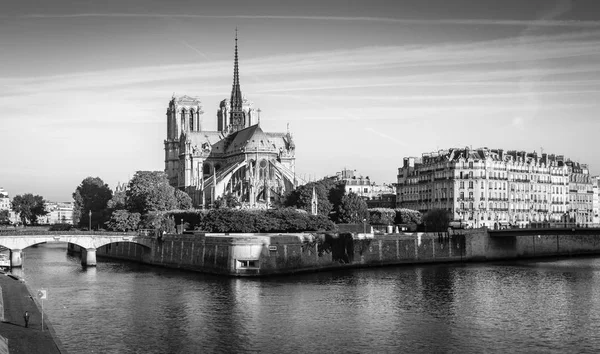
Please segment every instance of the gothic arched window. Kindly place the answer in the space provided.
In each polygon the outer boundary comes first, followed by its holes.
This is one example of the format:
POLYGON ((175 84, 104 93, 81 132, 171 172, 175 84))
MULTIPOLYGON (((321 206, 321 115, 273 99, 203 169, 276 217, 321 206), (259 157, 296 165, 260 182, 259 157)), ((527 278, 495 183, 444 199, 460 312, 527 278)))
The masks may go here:
POLYGON ((267 175, 267 169, 268 165, 266 160, 261 160, 259 164, 259 178, 262 179, 266 179, 267 175))
POLYGON ((184 130, 185 130, 185 109, 181 109, 181 129, 184 130))
POLYGON ((190 131, 194 131, 194 118, 195 114, 194 113, 194 109, 190 110, 189 121, 189 129, 190 131))

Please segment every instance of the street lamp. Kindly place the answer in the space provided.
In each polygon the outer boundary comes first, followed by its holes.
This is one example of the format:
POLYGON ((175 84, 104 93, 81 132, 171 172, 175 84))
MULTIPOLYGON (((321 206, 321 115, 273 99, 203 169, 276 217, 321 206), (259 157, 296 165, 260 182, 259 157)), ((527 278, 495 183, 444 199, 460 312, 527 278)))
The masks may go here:
POLYGON ((366 218, 364 218, 363 221, 363 234, 366 234, 366 218))
POLYGON ((91 220, 92 216, 92 212, 93 211, 89 210, 89 231, 92 231, 91 220))

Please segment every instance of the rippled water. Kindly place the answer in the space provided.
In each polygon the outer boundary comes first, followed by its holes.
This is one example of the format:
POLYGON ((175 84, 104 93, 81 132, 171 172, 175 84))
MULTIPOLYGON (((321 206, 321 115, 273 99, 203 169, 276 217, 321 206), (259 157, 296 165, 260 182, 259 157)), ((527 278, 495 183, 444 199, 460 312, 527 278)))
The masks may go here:
POLYGON ((22 275, 32 288, 49 288, 49 300, 45 302, 45 308, 65 348, 71 353, 135 353, 266 352, 395 353, 399 352, 480 353, 537 352, 541 353, 596 352, 600 351, 600 258, 580 258, 545 261, 483 264, 411 266, 335 271, 262 279, 225 278, 100 259, 97 268, 82 269, 79 258, 66 255, 66 246, 49 245, 26 249, 22 275))

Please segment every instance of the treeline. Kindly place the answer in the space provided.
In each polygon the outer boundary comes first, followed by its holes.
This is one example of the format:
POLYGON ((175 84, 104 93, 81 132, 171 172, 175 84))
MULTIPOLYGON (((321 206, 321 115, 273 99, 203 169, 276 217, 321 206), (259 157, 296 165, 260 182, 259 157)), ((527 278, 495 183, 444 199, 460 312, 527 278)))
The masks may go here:
MULTIPOLYGON (((107 229, 115 231, 129 231, 141 229, 149 229, 173 232, 177 225, 183 224, 184 229, 201 230, 209 232, 286 232, 328 230, 335 230, 335 224, 326 215, 312 215, 301 208, 287 207, 282 202, 277 209, 265 210, 253 210, 239 209, 240 203, 231 194, 217 200, 212 210, 193 210, 191 198, 184 192, 169 185, 166 174, 159 171, 138 171, 130 181, 125 191, 114 192, 98 177, 89 177, 83 180, 74 193, 74 224, 82 229, 107 229)), ((350 205, 356 198, 340 196, 341 205, 350 205)), ((330 211, 333 206, 324 206, 330 211)), ((366 203, 364 210, 366 214, 366 203)))
MULTIPOLYGON (((86 177, 73 193, 74 204, 73 219, 74 226, 83 229, 106 229, 116 231, 132 231, 140 229, 149 229, 174 232, 177 225, 183 224, 184 229, 211 232, 245 232, 250 233, 265 232, 328 231, 337 229, 335 224, 356 224, 389 225, 406 224, 424 231, 444 231, 449 225, 449 213, 436 208, 424 215, 417 211, 403 208, 378 208, 368 209, 366 202, 357 194, 345 192, 345 184, 328 178, 306 184, 288 192, 274 203, 275 209, 265 210, 242 209, 239 200, 231 193, 217 199, 210 210, 198 210, 193 208, 192 199, 184 192, 169 185, 166 174, 161 171, 137 171, 124 191, 113 191, 100 177, 86 177), (311 215, 313 192, 318 202, 318 215, 311 215)), ((38 217, 47 214, 42 196, 26 195, 14 197, 12 208, 20 215, 23 224, 35 223, 38 217)))
POLYGON ((184 210, 192 208, 192 200, 186 193, 169 185, 166 173, 159 171, 138 171, 130 181, 125 191, 119 191, 113 192, 107 184, 99 177, 89 177, 83 180, 73 194, 74 203, 73 220, 74 224, 80 228, 105 229, 120 231, 136 230, 140 228, 161 228, 166 229, 173 228, 171 221, 167 219, 157 218, 154 214, 158 212, 173 210, 184 210))
POLYGON ((313 215, 301 210, 290 208, 262 210, 230 209, 222 208, 221 209, 176 211, 170 211, 162 213, 152 213, 156 219, 171 219, 169 227, 182 224, 185 229, 190 229, 209 232, 231 233, 235 232, 248 233, 300 232, 305 231, 333 231, 337 228, 334 223, 326 217, 321 215, 313 215))

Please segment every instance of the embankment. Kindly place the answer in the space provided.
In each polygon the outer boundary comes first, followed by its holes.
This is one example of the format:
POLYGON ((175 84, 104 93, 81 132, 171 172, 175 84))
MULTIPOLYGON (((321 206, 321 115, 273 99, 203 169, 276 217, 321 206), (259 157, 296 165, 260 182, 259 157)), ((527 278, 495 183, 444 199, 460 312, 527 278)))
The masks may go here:
MULTIPOLYGON (((538 235, 493 237, 485 229, 464 230, 459 234, 437 233, 406 233, 377 235, 367 234, 334 233, 262 234, 218 234, 200 233, 177 235, 168 235, 152 239, 150 247, 132 243, 115 243, 97 249, 97 256, 137 261, 148 264, 212 273, 240 276, 255 276, 350 267, 362 267, 401 264, 480 261, 585 254, 600 254, 600 231, 595 235, 538 235)), ((77 246, 69 245, 70 250, 76 250, 77 246)))
POLYGON ((3 320, 0 324, 0 335, 7 341, 1 341, 0 345, 8 344, 8 352, 12 354, 19 353, 38 354, 66 353, 60 342, 56 336, 54 331, 47 316, 44 317, 44 327, 42 331, 42 317, 41 308, 26 285, 20 278, 2 273, 0 277, 1 297, 0 302, 3 304, 0 307, 3 311, 3 320), (26 310, 30 315, 29 323, 26 329, 23 317, 26 310))

